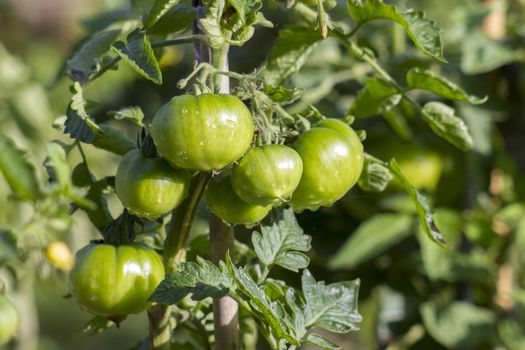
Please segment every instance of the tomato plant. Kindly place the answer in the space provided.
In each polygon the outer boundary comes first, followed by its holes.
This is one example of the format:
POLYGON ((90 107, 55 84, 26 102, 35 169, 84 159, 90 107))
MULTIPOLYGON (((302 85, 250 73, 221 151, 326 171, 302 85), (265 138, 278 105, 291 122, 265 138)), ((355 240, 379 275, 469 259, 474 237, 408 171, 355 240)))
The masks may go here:
MULTIPOLYGON (((438 6, 427 0, 399 3, 376 0, 254 0, 121 0, 104 2, 118 7, 82 22, 88 35, 80 40, 62 66, 49 99, 61 95, 46 120, 42 84, 25 78, 27 71, 0 46, 0 170, 6 183, 0 182, 0 197, 7 203, 0 216, 0 277, 22 306, 47 294, 34 286, 64 280, 73 260, 66 243, 76 248, 96 239, 79 251, 70 278, 72 300, 63 301, 95 315, 83 329, 97 334, 118 323, 125 339, 126 315, 145 312, 149 333, 140 340, 133 331, 134 349, 296 349, 311 346, 333 349, 346 342, 359 349, 519 349, 525 333, 522 327, 523 287, 520 251, 523 247, 523 180, 510 150, 524 147, 505 145, 506 136, 519 145, 520 123, 513 121, 523 108, 506 100, 520 100, 519 73, 513 65, 522 58, 519 21, 508 21, 513 40, 486 37, 500 33, 476 22, 491 12, 481 4, 465 6, 446 0, 438 6), (489 103, 480 95, 496 95, 489 103), (30 101, 39 108, 28 112, 30 101), (451 43, 444 52, 443 39, 451 43), (42 143, 56 137, 42 150, 42 143)), ((19 350, 36 350, 25 322, 15 343, 19 350)), ((38 45, 29 45, 26 54, 39 64, 38 45)), ((511 4, 508 13, 522 14, 522 5, 511 4)), ((66 336, 64 348, 79 347, 66 336)), ((64 325, 69 318, 53 317, 64 325)))
POLYGON ((267 145, 260 147, 255 147, 249 150, 241 160, 233 168, 231 177, 232 187, 235 192, 243 201, 254 204, 261 205, 265 205, 276 204, 288 200, 298 185, 301 178, 303 165, 299 154, 291 148, 283 145, 267 145))
POLYGON ((209 185, 206 192, 207 205, 212 212, 224 221, 230 224, 238 224, 251 225, 255 224, 264 218, 271 210, 271 205, 264 205, 254 204, 246 202, 237 195, 232 186, 230 175, 214 179, 209 185))
POLYGON ((176 96, 160 109, 154 117, 151 127, 152 135, 160 154, 175 167, 202 171, 219 170, 240 158, 250 145, 254 131, 252 118, 248 109, 239 99, 234 96, 221 94, 203 94, 198 96, 186 95, 176 96))
POLYGON ((327 120, 326 125, 322 122, 305 133, 297 140, 294 146, 303 160, 304 168, 299 185, 291 198, 291 204, 296 210, 301 211, 305 209, 317 210, 321 206, 330 206, 342 197, 357 181, 361 173, 364 159, 362 146, 355 132, 346 125, 341 125, 335 121, 327 120))
POLYGON ((170 167, 167 162, 159 158, 147 158, 139 150, 135 150, 128 153, 122 158, 117 171, 115 181, 115 189, 117 194, 125 207, 132 213, 140 217, 145 218, 154 219, 169 212, 179 205, 187 195, 189 187, 190 178, 190 174, 183 170, 176 170, 170 167))
POLYGON ((81 306, 91 313, 107 317, 118 322, 127 315, 143 311, 150 306, 149 297, 164 277, 164 268, 161 258, 154 250, 140 244, 125 244, 116 247, 108 244, 92 243, 77 252, 75 264, 70 274, 70 289, 72 294, 81 306))

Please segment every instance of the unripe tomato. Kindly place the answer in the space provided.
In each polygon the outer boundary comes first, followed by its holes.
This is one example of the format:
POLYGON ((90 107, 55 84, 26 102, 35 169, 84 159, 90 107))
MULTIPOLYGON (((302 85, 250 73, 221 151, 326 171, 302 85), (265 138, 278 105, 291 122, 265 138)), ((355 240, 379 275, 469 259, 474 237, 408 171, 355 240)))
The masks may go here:
POLYGON ((150 306, 149 298, 155 289, 165 276, 165 271, 160 256, 152 249, 139 243, 126 244, 118 246, 103 244, 91 243, 77 252, 75 264, 70 274, 70 291, 81 307, 94 314, 103 316, 113 320, 120 320, 128 314, 139 313, 150 306))
POLYGON ((70 271, 74 264, 74 256, 69 248, 64 242, 60 241, 50 242, 46 248, 44 253, 47 259, 52 266, 56 268, 60 269, 64 271, 70 271))
POLYGON ((295 210, 300 212, 305 209, 316 210, 321 206, 330 206, 342 197, 357 182, 362 170, 364 157, 362 145, 354 131, 348 126, 349 132, 338 123, 334 123, 329 120, 315 126, 299 137, 294 146, 303 161, 303 173, 301 180, 290 201, 295 210), (326 123, 330 123, 330 127, 326 127, 326 123), (343 132, 338 129, 342 128, 343 132))
POLYGON ((232 170, 231 180, 233 189, 238 196, 244 201, 252 204, 265 205, 277 204, 283 201, 288 200, 298 185, 302 174, 302 161, 298 153, 290 147, 274 144, 250 149, 240 161, 232 170))
POLYGON ((10 341, 14 336, 18 328, 19 324, 19 314, 14 304, 4 295, 0 295, 0 346, 10 341))
POLYGON ((239 159, 250 146, 254 130, 253 120, 250 112, 243 102, 233 95, 221 94, 203 94, 198 96, 184 95, 174 97, 157 112, 151 125, 151 133, 160 154, 174 167, 201 171, 218 170, 239 159))
POLYGON ((118 168, 115 180, 115 186, 116 192, 123 204, 131 213, 143 218, 151 219, 155 219, 177 207, 187 195, 191 176, 187 171, 179 169, 173 169, 167 162, 160 158, 147 158, 137 149, 126 154, 123 158, 118 168))
POLYGON ((256 223, 263 219, 268 214, 272 207, 270 206, 262 206, 248 203, 239 198, 233 190, 231 183, 230 175, 217 177, 212 180, 208 186, 206 193, 206 197, 209 209, 219 218, 225 222, 231 224, 238 224, 251 225, 256 223))

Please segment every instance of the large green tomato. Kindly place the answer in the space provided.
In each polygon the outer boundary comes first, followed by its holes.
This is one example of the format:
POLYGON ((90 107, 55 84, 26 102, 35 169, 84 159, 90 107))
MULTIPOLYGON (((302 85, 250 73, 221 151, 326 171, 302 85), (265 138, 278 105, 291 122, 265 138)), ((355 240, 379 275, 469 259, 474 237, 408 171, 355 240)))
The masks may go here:
POLYGON ((251 148, 240 161, 232 170, 231 180, 233 189, 238 196, 243 200, 251 204, 266 205, 276 204, 288 200, 298 185, 301 178, 303 165, 301 158, 297 152, 291 148, 283 145, 274 145, 251 148))
POLYGON ((187 171, 179 169, 174 169, 164 160, 160 158, 147 158, 137 149, 126 154, 123 158, 118 168, 115 181, 115 186, 116 192, 123 204, 131 213, 144 218, 151 219, 155 219, 177 207, 187 195, 191 176, 187 171))
POLYGON ((294 146, 303 161, 303 173, 301 180, 290 201, 295 210, 299 212, 305 209, 316 210, 321 206, 330 206, 346 194, 349 189, 356 183, 362 171, 364 158, 363 147, 354 131, 348 126, 335 120, 325 120, 312 128, 299 137, 294 146))
POLYGON ((165 273, 164 267, 160 257, 154 250, 144 245, 135 243, 116 246, 105 244, 91 243, 76 253, 76 262, 70 274, 70 290, 73 296, 83 308, 94 314, 103 316, 116 321, 123 319, 128 314, 139 313, 150 306, 148 300, 159 283, 163 280, 165 273))
POLYGON ((217 177, 212 180, 208 186, 206 193, 206 197, 209 209, 220 219, 229 224, 237 224, 252 225, 260 221, 268 214, 272 207, 270 206, 262 206, 248 203, 244 201, 236 195, 232 188, 230 175, 217 177))
POLYGON ((198 96, 184 95, 174 97, 157 112, 151 125, 151 133, 160 154, 174 167, 195 170, 205 171, 221 169, 239 159, 250 147, 254 131, 253 121, 250 112, 243 102, 233 95, 221 94, 203 94, 198 96))
POLYGON ((18 328, 19 324, 19 315, 17 310, 14 304, 4 295, 0 295, 0 346, 7 343, 12 339, 16 332, 18 328))

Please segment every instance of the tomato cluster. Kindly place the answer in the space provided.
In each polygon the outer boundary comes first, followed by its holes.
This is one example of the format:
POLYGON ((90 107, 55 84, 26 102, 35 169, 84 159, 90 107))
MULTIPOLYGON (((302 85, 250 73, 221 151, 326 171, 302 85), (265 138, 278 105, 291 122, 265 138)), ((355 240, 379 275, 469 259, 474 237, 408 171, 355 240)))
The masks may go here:
POLYGON ((335 119, 325 119, 299 137, 295 143, 289 146, 274 144, 250 148, 254 134, 254 125, 250 112, 243 102, 234 96, 223 94, 203 94, 198 96, 186 95, 176 96, 159 109, 151 124, 151 135, 161 158, 147 158, 138 151, 132 151, 123 158, 116 175, 116 191, 124 206, 132 213, 140 217, 154 219, 173 210, 186 196, 190 180, 190 172, 201 171, 219 171, 233 164, 227 174, 213 180, 207 191, 208 206, 212 212, 226 222, 233 224, 253 224, 264 218, 272 207, 288 202, 298 211, 306 209, 315 210, 321 206, 329 206, 342 197, 357 181, 363 167, 363 147, 355 131, 343 121, 335 119))
MULTIPOLYGON (((272 144, 250 148, 254 137, 254 123, 250 112, 241 100, 231 95, 219 94, 203 94, 197 96, 185 95, 174 97, 158 111, 151 124, 151 136, 160 157, 143 147, 125 154, 118 168, 115 181, 116 193, 129 212, 141 218, 156 219, 177 207, 188 194, 192 174, 199 171, 221 173, 213 178, 206 190, 207 203, 210 210, 226 223, 252 225, 263 219, 273 207, 288 203, 298 212, 306 209, 315 210, 321 206, 329 206, 339 199, 357 182, 363 166, 363 146, 352 128, 340 120, 325 118, 303 134, 291 145, 272 144)), ((141 312, 149 306, 148 298, 165 275, 162 261, 155 251, 137 244, 123 244, 118 246, 92 243, 78 252, 70 278, 70 290, 81 306, 91 312, 118 321, 127 314, 141 312)))

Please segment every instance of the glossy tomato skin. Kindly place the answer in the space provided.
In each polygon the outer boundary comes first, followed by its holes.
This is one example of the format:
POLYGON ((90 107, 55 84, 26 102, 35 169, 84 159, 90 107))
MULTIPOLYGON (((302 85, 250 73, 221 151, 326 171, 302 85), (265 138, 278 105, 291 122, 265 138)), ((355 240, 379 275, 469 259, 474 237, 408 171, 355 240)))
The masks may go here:
POLYGON ((19 314, 17 309, 13 303, 4 295, 0 295, 0 346, 9 342, 14 336, 17 331, 19 324, 19 314))
POLYGON ((116 320, 121 319, 126 315, 141 312, 150 306, 148 299, 164 277, 165 273, 164 267, 160 257, 153 249, 138 243, 126 244, 118 246, 91 243, 76 253, 76 262, 70 274, 70 291, 81 307, 94 314, 116 320))
POLYGON ((364 157, 362 144, 353 140, 346 135, 333 128, 328 128, 322 125, 314 127, 301 135, 294 145, 294 147, 303 160, 303 173, 299 185, 292 196, 290 203, 298 213, 305 209, 316 210, 321 206, 330 206, 342 197, 357 182, 362 170, 364 157))
POLYGON ((115 180, 115 186, 116 192, 123 204, 131 213, 143 218, 151 219, 155 219, 177 207, 187 195, 188 193, 191 176, 187 171, 180 169, 174 169, 164 160, 160 158, 147 158, 137 149, 126 154, 123 158, 118 168, 115 180))
POLYGON ((209 209, 219 218, 223 221, 229 224, 235 224, 252 225, 260 221, 268 214, 272 207, 270 206, 262 206, 248 203, 244 201, 236 195, 232 188, 230 175, 213 178, 206 191, 206 197, 209 209))
POLYGON ((233 190, 243 200, 248 203, 266 206, 267 205, 278 204, 289 199, 293 192, 297 187, 301 178, 303 165, 301 158, 295 150, 287 146, 274 144, 260 147, 255 147, 249 150, 236 166, 233 167, 231 178, 233 190))
POLYGON ((158 111, 151 125, 151 133, 159 152, 173 167, 203 171, 218 170, 239 159, 249 148, 252 140, 254 129, 253 121, 250 112, 243 102, 233 95, 221 94, 203 94, 198 96, 184 95, 174 97, 158 111))

